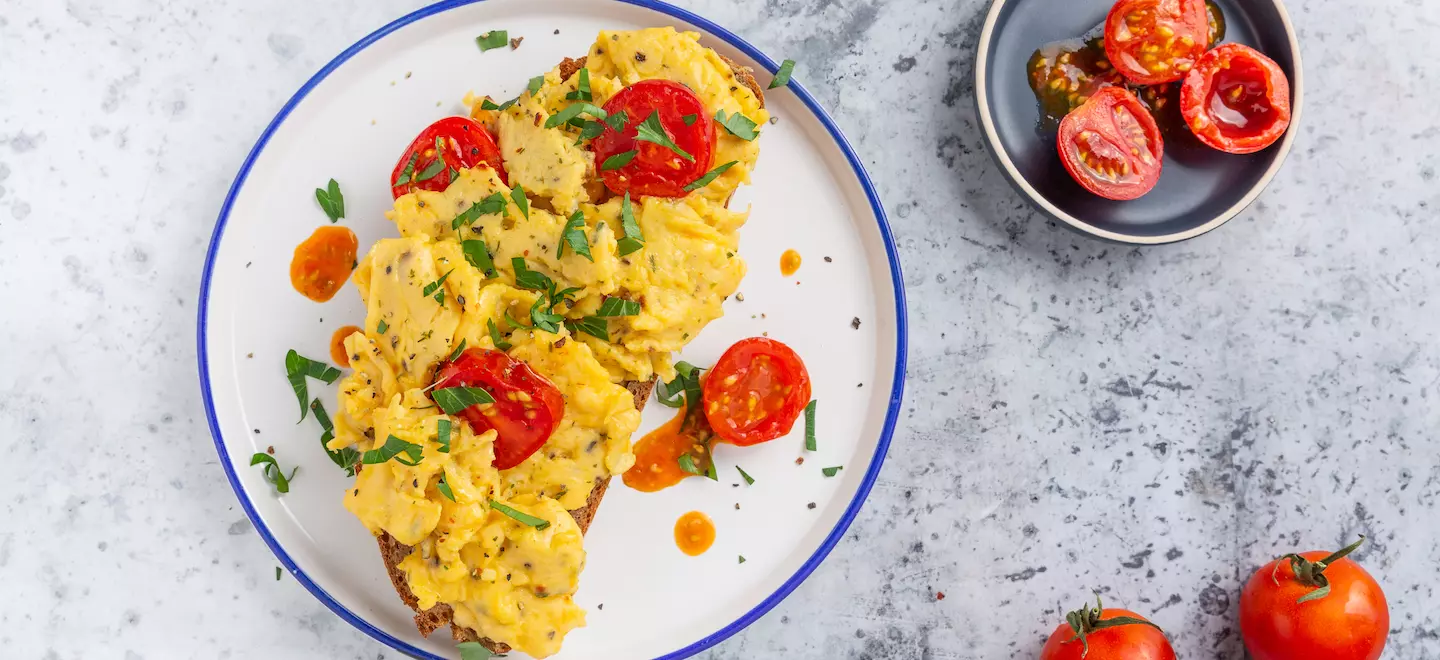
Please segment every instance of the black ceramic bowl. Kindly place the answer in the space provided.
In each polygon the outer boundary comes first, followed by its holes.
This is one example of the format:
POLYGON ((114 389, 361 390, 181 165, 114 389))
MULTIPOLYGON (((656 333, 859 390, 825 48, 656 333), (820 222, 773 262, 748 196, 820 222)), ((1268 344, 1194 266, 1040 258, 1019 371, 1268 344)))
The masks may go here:
POLYGON ((1039 210, 1078 231, 1099 238, 1132 244, 1160 244, 1193 238, 1226 223, 1254 201, 1279 170, 1296 136, 1303 109, 1303 80, 1298 42, 1282 0, 1217 0, 1227 20, 1225 43, 1241 43, 1255 48, 1276 61, 1289 77, 1292 94, 1292 119, 1287 134, 1275 144, 1253 155, 1233 155, 1208 148, 1186 133, 1183 124, 1167 132, 1162 175, 1155 189, 1138 200, 1121 202, 1104 199, 1087 192, 1072 179, 1058 157, 1055 130, 1042 125, 1041 110, 1028 83, 1027 63, 1042 44, 1083 35, 1103 21, 1113 0, 994 0, 979 40, 976 64, 976 99, 986 142, 1005 175, 1039 210))

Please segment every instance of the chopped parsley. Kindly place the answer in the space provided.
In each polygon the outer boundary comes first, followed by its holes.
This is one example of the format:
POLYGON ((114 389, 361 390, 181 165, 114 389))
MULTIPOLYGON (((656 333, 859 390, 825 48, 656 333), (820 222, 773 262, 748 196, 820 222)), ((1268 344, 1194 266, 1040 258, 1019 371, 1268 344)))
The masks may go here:
POLYGON ((441 453, 450 453, 451 447, 451 442, 452 422, 448 419, 439 419, 436 423, 438 451, 441 453))
POLYGON ((687 398, 693 396, 691 401, 698 402, 700 393, 699 380, 701 369, 681 360, 674 365, 677 375, 675 380, 668 382, 659 382, 657 389, 657 398, 663 405, 673 408, 679 408, 686 405, 686 400, 680 396, 683 392, 687 398))
POLYGON ((389 327, 388 323, 382 319, 377 326, 377 333, 383 335, 388 331, 389 327))
POLYGON ((690 454, 686 453, 679 456, 678 463, 681 469, 687 473, 703 477, 705 473, 701 471, 696 465, 693 458, 690 454))
POLYGON ((568 93, 565 97, 568 100, 583 101, 588 102, 593 101, 590 82, 590 76, 587 68, 582 67, 578 73, 577 90, 568 93))
POLYGON ((437 488, 440 493, 452 502, 456 502, 455 495, 446 480, 446 476, 442 474, 437 484, 437 488))
POLYGON ((698 118, 698 114, 687 114, 682 117, 682 120, 686 126, 692 126, 696 122, 698 118))
POLYGON ((293 469, 287 478, 273 456, 263 452, 257 452, 252 457, 250 465, 264 464, 262 474, 265 480, 273 485, 278 493, 284 494, 289 492, 289 484, 299 467, 293 469))
POLYGON ((626 299, 612 296, 606 298, 595 315, 599 317, 613 317, 634 316, 640 313, 641 307, 639 302, 627 300, 626 299))
POLYGON ((528 199, 521 184, 517 183, 511 191, 511 199, 520 210, 524 218, 527 220, 529 219, 529 206, 528 199))
POLYGON ((433 295, 434 299, 443 307, 445 298, 445 292, 441 287, 445 281, 454 269, 452 268, 435 281, 428 284, 422 289, 422 295, 429 297, 433 295))
POLYGON ((503 351, 509 350, 513 345, 503 339, 500 334, 497 325, 493 319, 487 319, 487 323, 489 334, 496 349, 503 351))
POLYGON ((718 110, 715 119, 730 134, 747 141, 753 141, 758 137, 757 124, 738 112, 727 115, 724 109, 718 110))
POLYGON ((773 89, 788 85, 794 69, 795 61, 790 59, 786 59, 779 68, 768 88, 773 89))
POLYGON ((569 319, 564 321, 565 326, 573 332, 577 332, 591 335, 604 341, 609 341, 608 328, 608 323, 606 319, 593 316, 586 316, 580 319, 569 319))
POLYGON ((317 201, 332 223, 336 222, 345 216, 344 199, 337 182, 333 178, 329 180, 327 189, 316 188, 315 193, 317 201))
POLYGON ((816 451, 817 446, 815 432, 815 419, 817 400, 811 400, 804 409, 805 423, 805 448, 809 451, 816 451))
POLYGON ((627 192, 623 200, 621 210, 622 231, 623 236, 617 243, 618 255, 622 257, 637 251, 643 248, 645 240, 634 214, 631 202, 630 193, 627 192))
POLYGON ((378 449, 368 450, 362 455, 361 462, 365 464, 382 464, 392 459, 402 464, 409 466, 418 465, 423 459, 423 449, 420 445, 402 440, 392 434, 388 436, 384 444, 378 449))
POLYGON ((608 117, 607 113, 601 108, 590 103, 578 102, 570 105, 548 118, 543 125, 546 129, 569 123, 583 113, 603 121, 608 117))
POLYGON ((472 641, 459 643, 456 648, 461 652, 461 660, 490 660, 494 655, 489 649, 477 642, 472 641))
POLYGON ((690 192, 702 188, 708 185, 726 171, 738 163, 738 161, 730 161, 713 169, 698 179, 683 187, 683 191, 690 192))
POLYGON ((628 116, 626 112, 622 110, 610 115, 605 121, 612 129, 618 132, 623 132, 628 122, 628 116))
POLYGON ((540 89, 542 87, 545 80, 544 74, 537 76, 530 79, 527 84, 527 92, 533 97, 540 89))
POLYGON ((745 563, 747 561, 745 557, 743 555, 739 555, 738 558, 738 563, 741 564, 745 563))
POLYGON ((561 240, 557 252, 557 258, 563 257, 567 244, 573 252, 593 262, 594 261, 586 235, 586 224, 582 213, 577 210, 568 220, 562 231, 561 240))
POLYGON ((328 446, 328 442, 334 439, 334 427, 320 399, 316 398, 310 403, 310 408, 322 428, 321 445, 331 460, 338 466, 346 470, 348 476, 354 476, 360 459, 359 452, 353 448, 347 447, 337 450, 331 450, 328 446))
POLYGON ((329 384, 333 383, 341 374, 340 370, 327 364, 301 356, 292 348, 287 354, 285 360, 285 365, 287 377, 298 400, 302 414, 299 421, 303 421, 307 413, 308 394, 306 377, 314 378, 329 384))
POLYGON ((466 341, 463 337, 462 340, 456 347, 449 357, 449 361, 453 362, 458 359, 465 349, 466 347, 466 341))
POLYGON ((748 485, 752 485, 755 483, 755 479, 752 477, 741 468, 737 464, 736 468, 739 473, 747 484, 748 485))
POLYGON ((462 251, 468 263, 483 273, 488 278, 493 278, 497 275, 493 261, 483 240, 479 239, 467 239, 462 242, 462 251))
POLYGON ((837 473, 843 469, 843 466, 837 466, 833 467, 826 467, 821 470, 825 477, 834 477, 837 473))
POLYGON ((638 154, 638 150, 633 149, 628 151, 615 154, 608 157, 604 160, 601 166, 601 171, 615 170, 623 167, 629 164, 638 154))
POLYGON ((426 181, 435 177, 445 170, 446 166, 445 162, 437 156, 437 159, 421 171, 416 178, 416 182, 426 181))
POLYGON ((507 209, 505 198, 502 193, 497 192, 474 204, 468 209, 456 216, 452 221, 452 230, 457 230, 461 227, 472 225, 481 215, 492 215, 504 213, 507 209))
POLYGON ((547 291, 552 289, 554 285, 553 280, 542 273, 528 269, 524 257, 512 257, 512 265, 515 275, 516 284, 521 288, 539 291, 547 291))
POLYGON ((551 523, 541 518, 527 514, 512 508, 492 498, 490 502, 491 507, 500 512, 523 524, 533 527, 538 530, 543 530, 549 527, 551 523))
POLYGON ((435 389, 430 396, 445 414, 455 415, 474 405, 493 403, 495 399, 485 390, 478 387, 470 387, 459 386, 454 387, 435 389))
POLYGON ((637 126, 636 140, 654 143, 669 149, 687 161, 694 162, 695 158, 687 152, 680 148, 668 135, 660 121, 657 109, 637 126))
POLYGON ((394 182, 392 182, 392 187, 410 182, 414 171, 414 167, 421 152, 417 150, 411 153, 404 167, 394 182))
POLYGON ((481 52, 485 52, 494 49, 503 47, 509 44, 508 30, 494 30, 482 34, 475 40, 481 52))
POLYGON ((552 333, 558 333, 560 324, 566 320, 562 315, 553 313, 554 306, 553 302, 547 305, 547 296, 539 296, 530 309, 532 327, 552 333))

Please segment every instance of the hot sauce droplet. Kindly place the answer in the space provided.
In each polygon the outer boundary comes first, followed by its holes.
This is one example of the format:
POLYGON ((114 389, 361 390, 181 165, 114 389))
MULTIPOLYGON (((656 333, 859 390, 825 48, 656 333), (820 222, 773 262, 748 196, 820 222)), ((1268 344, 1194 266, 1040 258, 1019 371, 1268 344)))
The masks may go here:
POLYGON ((358 247, 358 239, 349 228, 337 225, 321 226, 295 249, 290 269, 291 285, 303 295, 317 302, 326 302, 340 290, 354 268, 358 247))
POLYGON ((796 273, 801 265, 801 255, 796 251, 792 249, 787 249, 781 256, 780 263, 780 267, 782 275, 787 277, 796 273))
POLYGON ((330 353, 332 360, 342 367, 349 367, 349 355, 344 343, 345 339, 356 332, 360 332, 361 328, 352 325, 348 325, 340 328, 332 335, 330 343, 330 353))
POLYGON ((677 545, 681 551, 690 556, 697 556, 708 550, 712 545, 715 539, 716 531, 713 523, 709 517, 699 511, 691 511, 681 516, 677 521, 675 527, 675 538, 677 545))

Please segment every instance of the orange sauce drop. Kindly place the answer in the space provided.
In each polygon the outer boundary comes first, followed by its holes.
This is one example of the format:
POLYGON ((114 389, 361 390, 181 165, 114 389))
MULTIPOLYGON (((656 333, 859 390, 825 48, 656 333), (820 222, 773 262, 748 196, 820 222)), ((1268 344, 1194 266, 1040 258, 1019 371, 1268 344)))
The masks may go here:
POLYGON ((345 339, 356 332, 360 332, 361 328, 352 325, 348 325, 340 328, 332 335, 330 343, 330 353, 332 360, 342 367, 349 367, 349 357, 348 352, 344 344, 345 339))
POLYGON ((674 418, 648 434, 634 445, 633 452, 636 458, 635 464, 623 474, 622 480, 628 487, 643 492, 655 492, 677 484, 690 474, 681 469, 678 462, 679 457, 693 446, 695 440, 689 435, 681 432, 687 411, 682 407, 674 418))
POLYGON ((797 272, 801 265, 801 255, 796 251, 792 249, 788 249, 781 255, 780 264, 780 269, 783 276, 790 276, 797 272))
POLYGON ((697 556, 708 550, 712 545, 715 539, 716 531, 713 523, 709 517, 699 511, 691 511, 681 516, 676 523, 674 533, 677 546, 684 553, 691 556, 697 556))
POLYGON ((317 302, 326 302, 340 290, 353 269, 358 249, 358 239, 349 228, 337 225, 321 226, 295 249, 290 269, 291 285, 303 295, 317 302))

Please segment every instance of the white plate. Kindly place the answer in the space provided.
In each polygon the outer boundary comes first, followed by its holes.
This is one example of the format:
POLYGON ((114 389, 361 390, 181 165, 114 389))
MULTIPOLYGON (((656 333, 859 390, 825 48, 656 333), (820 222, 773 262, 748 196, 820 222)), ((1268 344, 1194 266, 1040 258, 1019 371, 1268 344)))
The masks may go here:
MULTIPOLYGON (((292 291, 287 268, 294 247, 327 220, 314 201, 313 189, 335 177, 345 192, 348 215, 342 222, 356 231, 363 253, 374 240, 397 233, 382 213, 391 206, 388 179, 397 156, 422 128, 442 116, 461 113, 460 99, 469 89, 507 99, 564 57, 585 54, 598 31, 672 25, 704 34, 704 44, 757 71, 767 84, 777 64, 730 32, 684 10, 649 0, 598 3, 581 0, 492 0, 442 3, 410 14, 373 33, 337 57, 296 93, 262 135, 237 176, 217 222, 201 286, 198 345, 202 389, 221 462, 247 515, 286 568, 335 613, 383 643, 421 658, 458 656, 445 630, 424 640, 388 581, 371 535, 340 504, 348 479, 324 455, 314 419, 295 424, 299 407, 284 377, 283 357, 290 347, 317 359, 327 358, 330 333, 364 318, 364 308, 351 287, 319 306, 292 291), (289 495, 277 496, 248 457, 272 445, 281 465, 300 467, 289 495), (479 53, 473 37, 494 28, 525 36, 522 48, 479 53)), ((740 246, 751 267, 737 300, 681 356, 703 366, 740 338, 766 333, 795 347, 810 369, 818 402, 818 452, 804 452, 802 424, 789 436, 755 448, 720 448, 720 484, 694 478, 661 494, 637 493, 614 481, 587 539, 588 560, 577 599, 588 612, 588 625, 571 633, 559 658, 686 657, 725 639, 770 609, 811 573, 850 524, 879 471, 900 406, 905 358, 905 316, 901 275, 881 205, 856 155, 814 99, 793 80, 789 88, 769 91, 766 105, 780 121, 766 127, 752 186, 742 187, 733 204, 753 206, 740 246), (672 536, 674 521, 687 510, 702 510, 715 520, 718 532, 714 547, 696 559, 679 553, 672 536), (785 248, 798 249, 805 262, 795 277, 781 277, 777 261, 785 248), (758 480, 747 488, 733 467, 739 464, 758 480), (822 466, 844 465, 836 478, 822 477, 822 466)), ((671 409, 650 404, 640 433, 663 423, 671 409)), ((311 380, 312 394, 334 406, 335 389, 311 380)))

